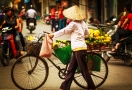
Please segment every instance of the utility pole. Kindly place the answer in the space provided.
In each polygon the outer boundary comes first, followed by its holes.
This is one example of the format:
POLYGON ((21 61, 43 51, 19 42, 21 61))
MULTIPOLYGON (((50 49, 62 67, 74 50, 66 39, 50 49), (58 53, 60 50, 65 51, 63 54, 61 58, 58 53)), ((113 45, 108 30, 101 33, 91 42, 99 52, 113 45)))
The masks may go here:
POLYGON ((44 0, 41 0, 41 17, 43 17, 44 11, 44 0))

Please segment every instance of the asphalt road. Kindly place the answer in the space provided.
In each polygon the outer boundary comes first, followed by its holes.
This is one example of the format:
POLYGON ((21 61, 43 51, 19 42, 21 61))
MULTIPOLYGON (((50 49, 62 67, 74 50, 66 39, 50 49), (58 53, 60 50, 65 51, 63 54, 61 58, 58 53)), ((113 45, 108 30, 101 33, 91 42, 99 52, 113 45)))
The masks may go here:
MULTIPOLYGON (((112 59, 108 62, 109 74, 108 72, 108 77, 103 85, 98 88, 98 90, 132 90, 132 67, 130 67, 124 66, 123 62, 120 60, 116 60, 112 59)), ((11 59, 10 65, 6 67, 3 67, 0 62, 0 90, 19 90, 13 83, 11 79, 11 73, 10 75, 12 65, 15 61, 15 59, 13 59, 12 61, 11 59)), ((58 74, 58 70, 50 63, 48 61, 49 69, 49 74, 48 78, 46 82, 39 90, 59 90, 59 87, 61 83, 63 80, 59 78, 58 74)), ((38 21, 38 24, 35 31, 34 30, 32 35, 37 36, 44 31, 51 32, 50 29, 50 25, 45 25, 42 21, 38 21)), ((79 87, 73 82, 71 88, 71 90, 85 90, 79 87)), ((64 65, 57 59, 53 57, 52 56, 54 63, 55 63, 62 67, 64 67, 64 65)), ((24 36, 29 35, 31 35, 28 30, 24 27, 23 32, 24 36)), ((69 35, 66 35, 59 38, 60 39, 69 39, 69 35)))

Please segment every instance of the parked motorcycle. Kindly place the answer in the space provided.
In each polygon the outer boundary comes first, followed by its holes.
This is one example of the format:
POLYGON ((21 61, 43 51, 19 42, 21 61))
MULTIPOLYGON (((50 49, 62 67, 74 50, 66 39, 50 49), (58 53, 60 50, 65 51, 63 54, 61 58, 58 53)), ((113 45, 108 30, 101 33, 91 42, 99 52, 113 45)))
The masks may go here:
POLYGON ((51 23, 51 17, 52 16, 48 15, 44 18, 44 22, 48 25, 52 24, 51 23))
POLYGON ((30 32, 31 34, 33 30, 34 31, 36 28, 35 24, 34 23, 34 19, 30 19, 28 22, 28 27, 27 28, 30 32))
POLYGON ((13 35, 10 33, 9 32, 11 29, 12 31, 12 28, 6 27, 4 28, 2 28, 0 38, 0 60, 3 66, 8 66, 10 62, 11 59, 16 58, 19 56, 20 56, 16 49, 13 35))

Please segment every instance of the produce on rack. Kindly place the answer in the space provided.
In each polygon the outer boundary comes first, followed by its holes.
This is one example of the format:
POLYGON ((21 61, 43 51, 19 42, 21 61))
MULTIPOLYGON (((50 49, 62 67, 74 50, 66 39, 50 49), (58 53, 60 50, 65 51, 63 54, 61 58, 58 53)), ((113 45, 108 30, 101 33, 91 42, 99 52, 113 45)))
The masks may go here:
POLYGON ((94 49, 99 49, 107 47, 110 47, 111 43, 111 37, 107 34, 105 33, 101 30, 97 30, 89 29, 90 33, 89 37, 85 39, 85 41, 88 46, 88 48, 93 50, 94 49))

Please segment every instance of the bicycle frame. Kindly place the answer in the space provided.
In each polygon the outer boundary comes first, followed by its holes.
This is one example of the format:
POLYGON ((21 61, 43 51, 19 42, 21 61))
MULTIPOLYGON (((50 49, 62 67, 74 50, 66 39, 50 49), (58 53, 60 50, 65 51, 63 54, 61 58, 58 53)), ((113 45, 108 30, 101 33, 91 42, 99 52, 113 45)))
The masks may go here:
MULTIPOLYGON (((60 71, 65 77, 67 69, 68 68, 68 64, 67 63, 64 71, 64 73, 61 68, 59 68, 61 67, 57 65, 49 58, 47 58, 50 62, 51 63, 59 70, 57 71, 60 71)), ((38 63, 38 58, 37 58, 35 64, 32 69, 27 73, 31 74, 33 72, 36 67, 38 63)), ((38 40, 37 42, 38 42, 45 36, 41 36, 38 40)), ((57 58, 58 58, 53 52, 52 55, 56 57, 57 58)), ((38 57, 40 56, 36 56, 38 57)))

